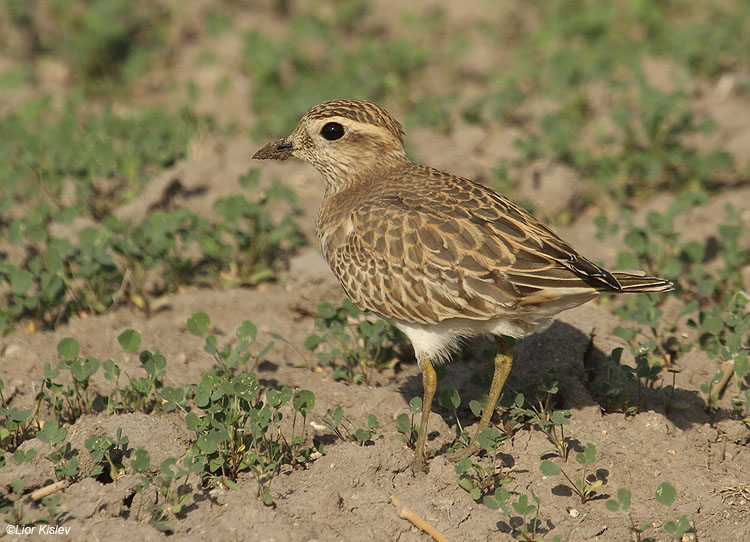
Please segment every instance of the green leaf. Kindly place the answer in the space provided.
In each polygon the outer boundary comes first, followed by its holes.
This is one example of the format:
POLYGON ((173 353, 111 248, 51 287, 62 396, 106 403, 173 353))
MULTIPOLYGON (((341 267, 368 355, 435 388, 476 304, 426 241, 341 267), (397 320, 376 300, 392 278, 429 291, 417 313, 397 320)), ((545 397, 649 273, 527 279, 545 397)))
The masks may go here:
POLYGON ((457 410, 461 403, 459 394, 457 389, 453 388, 449 389, 443 390, 439 393, 438 401, 441 407, 451 410, 457 410))
POLYGON ((540 465, 540 469, 541 473, 548 476, 552 476, 559 475, 561 471, 560 467, 556 464, 549 460, 543 460, 540 465))
POLYGON ((635 338, 636 334, 634 330, 622 327, 623 326, 617 326, 613 331, 613 335, 622 338, 624 341, 629 342, 635 338))
POLYGON ((480 417, 483 409, 483 404, 477 400, 471 400, 469 403, 469 407, 471 411, 476 417, 480 417))
POLYGON ((702 321, 702 326, 705 331, 713 335, 720 335, 720 334, 724 328, 724 325, 720 317, 715 316, 708 316, 702 321))
POLYGON ((293 403, 294 410, 304 415, 306 415, 310 409, 314 407, 315 400, 315 396, 313 392, 309 390, 299 390, 294 394, 293 403))
POLYGON ((254 168, 249 170, 247 174, 240 176, 239 181, 240 185, 245 188, 251 190, 257 188, 260 178, 260 170, 254 168))
POLYGON ((137 331, 133 329, 127 329, 118 336, 118 341, 121 346, 125 352, 136 352, 140 348, 142 339, 141 334, 137 331))
POLYGON ((11 419, 15 422, 23 423, 28 419, 31 414, 31 409, 21 410, 15 407, 11 407, 8 413, 11 419))
POLYGON ((12 489, 15 494, 20 495, 22 494, 25 486, 25 483, 23 479, 16 479, 12 481, 11 481, 10 485, 12 489))
POLYGON ((570 410, 554 410, 550 418, 550 422, 555 425, 569 425, 570 423, 569 417, 571 413, 570 414, 570 410))
POLYGON ((322 338, 318 335, 314 334, 310 334, 305 340, 303 344, 304 348, 311 351, 316 349, 321 342, 322 342, 322 338))
POLYGON ((64 338, 57 344, 57 350, 60 355, 67 361, 73 361, 77 357, 79 350, 79 344, 77 340, 73 338, 64 338))
POLYGON ((275 389, 271 388, 266 391, 266 398, 268 405, 274 408, 278 408, 281 404, 281 392, 275 389))
POLYGON ((203 312, 198 312, 189 317, 186 323, 187 329, 191 334, 202 338, 207 332, 210 321, 209 316, 203 312))
POLYGON ((481 448, 487 451, 493 450, 497 447, 502 435, 499 430, 493 427, 486 427, 479 432, 476 436, 476 440, 481 448))
POLYGON ((746 377, 750 371, 749 359, 745 356, 739 355, 735 358, 734 371, 738 381, 740 381, 746 377))
POLYGON ((495 489, 495 498, 502 509, 507 505, 507 503, 510 498, 510 494, 508 490, 504 487, 500 487, 495 489))
POLYGON ((212 356, 218 352, 218 344, 217 339, 215 335, 210 335, 205 337, 204 346, 204 351, 212 356))
POLYGON ((513 508, 520 514, 523 516, 533 513, 537 508, 533 505, 528 504, 528 497, 525 493, 519 496, 518 501, 512 504, 513 508))
POLYGON ((18 466, 25 462, 31 461, 35 457, 36 453, 35 449, 31 449, 25 452, 19 448, 15 451, 13 455, 15 461, 18 466))
POLYGON ((619 503, 621 510, 626 511, 629 509, 631 502, 631 491, 626 488, 619 488, 617 495, 617 500, 619 503))
POLYGON ((327 302, 320 302, 317 308, 319 313, 322 318, 327 319, 331 319, 337 316, 337 309, 331 304, 327 302))
POLYGON ((198 437, 196 444, 201 453, 205 455, 210 455, 217 451, 218 447, 218 440, 215 434, 210 433, 208 434, 204 434, 198 437))
POLYGON ((411 413, 416 415, 422 412, 423 403, 421 397, 414 397, 409 401, 410 409, 411 413))
POLYGON ((496 499, 488 495, 483 498, 483 504, 488 508, 492 510, 497 510, 500 506, 496 499))
POLYGON ((458 461, 454 467, 455 473, 459 474, 467 472, 472 468, 473 462, 470 457, 464 457, 458 461))
POLYGON ((133 452, 130 459, 130 465, 134 472, 140 473, 145 472, 149 468, 151 459, 148 451, 142 447, 138 446, 133 452))
POLYGON ((11 268, 8 273, 10 284, 12 291, 15 296, 24 296, 33 284, 33 274, 26 270, 25 269, 11 268))
POLYGON ((409 416, 405 413, 402 413, 397 416, 396 425, 397 431, 405 435, 409 435, 411 430, 411 425, 409 416))
POLYGON ((175 458, 166 458, 161 462, 160 466, 160 470, 167 478, 172 479, 177 477, 176 467, 177 461, 175 458))
POLYGON ((583 465, 589 465, 594 463, 596 458, 596 448, 592 443, 588 443, 585 447, 583 453, 576 453, 576 461, 583 465))
POLYGON ((237 331, 237 335, 240 339, 244 339, 251 342, 256 338, 258 332, 258 328, 249 320, 244 320, 240 326, 237 331))
POLYGON ((620 506, 617 500, 611 499, 610 499, 606 501, 605 505, 607 509, 613 512, 616 512, 620 510, 620 506))
POLYGON ((457 479, 457 482, 460 487, 468 492, 471 492, 474 487, 473 483, 472 482, 469 478, 462 476, 457 479))
POLYGON ((36 437, 42 441, 51 445, 54 446, 63 440, 67 434, 67 432, 64 428, 60 428, 57 420, 45 420, 42 430, 37 432, 36 437))
POLYGON ((171 532, 172 528, 168 520, 158 521, 154 519, 149 520, 150 525, 160 532, 171 532))
POLYGON ((663 505, 667 506, 671 506, 674 502, 676 498, 676 489, 668 482, 662 482, 657 488, 655 495, 656 500, 663 505))

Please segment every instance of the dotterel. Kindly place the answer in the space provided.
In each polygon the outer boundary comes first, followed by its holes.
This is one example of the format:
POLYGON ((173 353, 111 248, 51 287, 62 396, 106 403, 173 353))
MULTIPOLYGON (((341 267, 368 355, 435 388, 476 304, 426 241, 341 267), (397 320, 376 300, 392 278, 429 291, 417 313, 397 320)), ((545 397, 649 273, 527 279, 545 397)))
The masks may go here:
POLYGON ((361 100, 339 99, 316 105, 305 114, 292 134, 259 150, 253 158, 284 160, 293 156, 311 163, 325 178, 325 192, 317 217, 317 235, 325 258, 351 300, 360 308, 377 314, 397 326, 411 342, 423 377, 424 399, 413 465, 416 470, 425 470, 425 436, 437 379, 433 364, 447 361, 461 339, 483 334, 495 335, 498 346, 491 389, 472 443, 454 458, 464 457, 477 451, 476 434, 488 425, 512 365, 512 352, 502 337, 520 338, 547 327, 556 314, 591 300, 600 293, 661 292, 674 288, 670 281, 637 273, 610 272, 589 261, 520 206, 481 184, 410 161, 404 149, 404 132, 399 122, 377 104, 361 100))

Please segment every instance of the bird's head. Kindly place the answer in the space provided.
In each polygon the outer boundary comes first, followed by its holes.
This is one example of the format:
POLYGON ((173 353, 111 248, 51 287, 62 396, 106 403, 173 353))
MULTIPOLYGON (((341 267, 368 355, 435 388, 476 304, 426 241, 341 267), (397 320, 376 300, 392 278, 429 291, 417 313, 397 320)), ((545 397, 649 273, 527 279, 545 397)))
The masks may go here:
POLYGON ((287 137, 267 145, 254 154, 253 158, 284 160, 294 156, 312 164, 325 178, 328 192, 335 191, 355 179, 362 178, 379 171, 387 170, 408 159, 403 146, 404 134, 402 127, 386 110, 371 102, 351 99, 340 99, 322 103, 311 108, 301 119, 295 130, 287 137))

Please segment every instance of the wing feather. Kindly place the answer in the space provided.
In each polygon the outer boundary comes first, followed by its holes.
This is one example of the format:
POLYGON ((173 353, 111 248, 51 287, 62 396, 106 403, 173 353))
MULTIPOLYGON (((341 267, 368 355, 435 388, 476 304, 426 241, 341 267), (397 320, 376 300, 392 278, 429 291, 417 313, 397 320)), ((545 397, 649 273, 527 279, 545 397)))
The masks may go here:
POLYGON ((622 291, 620 284, 612 274, 586 259, 521 207, 480 184, 426 167, 411 164, 408 171, 396 172, 360 195, 351 203, 347 234, 335 236, 338 242, 325 247, 327 258, 350 298, 361 308, 392 318, 428 324, 451 318, 488 319, 546 301, 601 291, 622 291))

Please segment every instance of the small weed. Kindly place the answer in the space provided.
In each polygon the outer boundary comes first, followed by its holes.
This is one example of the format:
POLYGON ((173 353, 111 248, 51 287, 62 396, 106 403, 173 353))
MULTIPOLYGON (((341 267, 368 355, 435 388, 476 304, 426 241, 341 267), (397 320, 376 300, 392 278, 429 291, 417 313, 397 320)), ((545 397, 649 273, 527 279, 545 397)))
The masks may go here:
MULTIPOLYGON (((631 347, 631 352, 634 356, 636 366, 632 367, 621 362, 622 354, 622 348, 615 348, 609 357, 628 382, 635 383, 637 392, 634 400, 626 391, 620 395, 621 407, 626 415, 633 415, 640 412, 646 398, 646 391, 653 388, 655 383, 659 380, 659 375, 663 368, 658 358, 652 356, 654 349, 655 342, 650 342, 631 347)), ((619 327, 614 330, 614 334, 621 337, 628 336, 632 338, 628 330, 619 327)))
MULTIPOLYGON (((687 325, 698 332, 701 346, 725 371, 732 370, 737 378, 737 397, 742 396, 742 383, 750 372, 748 353, 750 349, 750 317, 747 310, 750 300, 742 290, 743 286, 739 271, 750 263, 750 251, 739 240, 743 234, 743 225, 732 205, 726 208, 727 221, 718 227, 715 238, 718 242, 716 264, 709 267, 706 263, 709 247, 694 241, 682 243, 673 221, 681 213, 706 201, 705 191, 689 191, 679 194, 665 213, 649 212, 644 226, 635 227, 629 213, 623 214, 626 225, 624 239, 631 251, 618 255, 618 267, 625 269, 643 268, 652 273, 668 277, 677 283, 680 297, 686 303, 679 317, 687 317, 687 325)), ((634 326, 616 328, 615 334, 627 341, 636 363, 635 369, 620 364, 621 353, 612 356, 613 361, 622 369, 627 379, 637 384, 637 395, 634 401, 610 377, 605 384, 594 384, 608 401, 620 402, 627 413, 639 413, 649 389, 653 388, 664 368, 672 372, 672 390, 660 389, 658 393, 667 408, 681 408, 686 405, 672 402, 676 369, 673 365, 676 355, 690 347, 681 345, 673 335, 676 324, 664 324, 660 297, 646 294, 625 299, 614 311, 624 320, 634 322, 634 326)), ((707 409, 712 409, 719 397, 714 385, 725 375, 718 375, 700 387, 705 395, 707 409)), ((620 227, 602 219, 597 222, 603 237, 618 232, 620 227)))
MULTIPOLYGON (((0 378, 0 421, 3 423, 0 426, 0 452, 7 450, 9 451, 14 450, 24 441, 31 437, 32 427, 36 417, 36 412, 30 410, 23 410, 19 409, 13 405, 13 398, 6 400, 3 394, 4 382, 0 378)), ((0 454, 0 461, 4 461, 4 455, 0 454)))
POLYGON ((261 359, 270 351, 275 343, 269 342, 256 356, 247 351, 254 344, 258 331, 257 326, 248 320, 243 321, 236 331, 237 343, 232 347, 231 343, 220 349, 218 345, 218 340, 216 336, 208 333, 210 318, 205 312, 199 312, 194 314, 187 320, 186 325, 188 332, 205 340, 204 351, 212 356, 216 361, 223 376, 229 377, 238 370, 254 370, 261 359), (252 362, 249 368, 248 362, 252 362))
POLYGON ((116 481, 125 470, 122 460, 124 451, 119 448, 124 447, 128 444, 128 437, 122 434, 122 429, 119 427, 114 438, 105 434, 99 435, 93 434, 89 436, 83 444, 89 451, 91 457, 97 464, 90 476, 97 478, 103 483, 110 483, 116 481))
POLYGON ((314 394, 308 390, 293 390, 288 387, 267 390, 263 402, 260 387, 255 376, 251 374, 240 374, 234 377, 208 372, 203 374, 200 384, 192 387, 195 404, 205 412, 200 416, 191 412, 186 415, 187 428, 196 432, 197 439, 191 453, 204 458, 203 481, 207 486, 221 481, 231 488, 236 486, 237 474, 248 469, 254 476, 258 484, 258 495, 267 506, 274 504, 270 492, 271 482, 283 463, 301 465, 309 460, 314 449, 304 447, 306 422, 310 410, 314 405, 314 394), (280 429, 282 418, 281 408, 290 403, 293 411, 291 434, 287 436, 280 429))
POLYGON ((623 516, 626 525, 630 531, 633 542, 642 542, 642 533, 650 527, 650 523, 644 523, 639 526, 636 526, 630 510, 631 498, 631 491, 626 488, 618 488, 617 499, 610 499, 605 503, 608 510, 615 512, 621 512, 623 516))
POLYGON ((449 450, 454 450, 458 448, 463 448, 469 446, 470 442, 469 433, 462 425, 458 415, 458 410, 461 404, 460 394, 456 388, 449 388, 440 391, 438 394, 438 404, 443 408, 450 411, 449 418, 455 421, 457 429, 457 434, 452 444, 450 445, 449 450))
POLYGON ((160 466, 160 474, 154 480, 158 493, 166 507, 160 507, 157 499, 152 509, 150 522, 159 530, 165 530, 168 525, 163 518, 170 515, 180 517, 183 513, 184 509, 189 503, 191 492, 188 479, 191 474, 199 474, 203 468, 203 463, 200 459, 188 454, 180 465, 175 458, 165 459, 160 466), (182 484, 178 482, 182 479, 182 484))
POLYGON ((594 444, 589 443, 584 446, 584 451, 576 453, 575 459, 583 468, 581 475, 573 480, 562 467, 550 460, 543 460, 540 465, 540 469, 541 473, 547 476, 554 476, 562 474, 568 482, 570 487, 579 497, 583 505, 592 498, 597 488, 603 484, 603 480, 589 479, 594 475, 587 475, 588 468, 595 463, 596 457, 596 449, 594 444))
POLYGON ((35 519, 24 513, 23 506, 20 499, 12 500, 9 496, 22 497, 25 486, 23 479, 19 479, 12 480, 8 488, 9 490, 8 497, 4 496, 0 497, 0 513, 4 514, 4 519, 8 524, 17 525, 27 525, 33 523, 35 519))
MULTIPOLYGON (((606 503, 606 508, 613 512, 621 512, 628 528, 633 542, 641 542, 643 533, 653 525, 649 522, 636 526, 630 510, 631 498, 631 491, 626 488, 619 488, 616 499, 609 499, 606 503)), ((667 521, 664 525, 664 529, 674 541, 684 540, 684 535, 688 533, 696 534, 690 521, 684 515, 678 519, 667 521)), ((670 508, 677 498, 676 489, 668 482, 661 482, 655 492, 655 499, 661 504, 670 508)), ((694 536, 691 540, 697 540, 694 536)))
MULTIPOLYGON (((214 235, 209 235, 209 231, 201 232, 199 246, 206 259, 205 265, 222 287, 251 286, 273 279, 276 275, 273 264, 304 243, 304 238, 291 212, 286 212, 279 221, 273 220, 268 210, 270 205, 280 201, 292 206, 296 203, 296 193, 276 182, 262 191, 259 199, 249 199, 242 195, 235 195, 220 199, 213 206, 215 212, 221 220, 214 235)), ((253 169, 239 179, 240 185, 247 190, 257 194, 259 188, 260 170, 253 169)))
MULTIPOLYGON (((120 367, 111 360, 104 361, 105 378, 110 381, 113 388, 113 393, 107 397, 108 411, 114 410, 129 412, 143 411, 150 412, 157 405, 159 392, 163 387, 163 382, 166 372, 166 358, 161 354, 145 350, 139 354, 139 360, 146 373, 146 377, 132 377, 127 374, 128 384, 125 388, 119 388, 120 367), (113 401, 114 391, 118 393, 120 399, 118 404, 113 401)), ((142 339, 138 331, 131 329, 127 329, 118 336, 118 342, 125 353, 136 353, 140 347, 142 339)))
POLYGON ((61 518, 69 511, 60 509, 61 496, 59 494, 55 494, 42 498, 42 504, 47 510, 47 516, 42 519, 49 525, 59 525, 61 518))
POLYGON ((69 69, 75 81, 93 92, 116 91, 118 86, 126 85, 145 69, 156 54, 164 45, 170 12, 163 7, 142 1, 130 2, 123 0, 92 0, 72 9, 68 3, 52 4, 43 10, 36 10, 25 4, 19 4, 13 9, 19 30, 29 34, 27 40, 31 49, 27 54, 52 54, 69 69), (54 28, 48 28, 48 18, 57 22, 54 28))
POLYGON ((309 335, 304 344, 305 348, 311 351, 315 351, 318 362, 321 366, 331 366, 333 370, 333 379, 356 383, 368 380, 368 372, 371 367, 380 370, 393 367, 399 361, 403 343, 397 330, 382 319, 373 322, 365 318, 364 314, 347 298, 338 309, 328 302, 321 302, 318 306, 319 317, 315 319, 315 327, 318 333, 309 335), (320 347, 327 345, 326 350, 320 347))
MULTIPOLYGON (((166 372, 166 359, 161 353, 144 350, 139 353, 139 361, 147 376, 141 377, 126 375, 129 384, 122 388, 119 383, 122 370, 111 358, 102 362, 95 358, 79 358, 79 342, 72 338, 63 338, 58 345, 58 352, 63 358, 64 362, 54 367, 49 363, 45 364, 41 389, 36 398, 37 405, 42 402, 46 403, 58 421, 74 422, 81 414, 92 412, 92 407, 98 396, 89 392, 90 379, 102 366, 105 379, 110 382, 110 392, 106 398, 107 409, 108 413, 142 411, 148 413, 158 406, 163 406, 165 410, 184 405, 186 397, 173 388, 167 388, 167 398, 159 395, 164 388, 163 382, 166 372), (60 376, 61 371, 66 369, 70 371, 73 383, 72 387, 55 382, 60 376)), ((134 353, 141 345, 141 335, 137 330, 127 329, 117 338, 125 353, 134 353)))
POLYGON ((84 359, 78 356, 79 350, 79 344, 74 338, 64 338, 58 344, 57 350, 65 362, 57 365, 57 371, 66 367, 71 373, 73 384, 73 389, 68 388, 62 392, 69 406, 69 416, 71 420, 77 419, 82 414, 91 414, 95 396, 89 392, 90 379, 98 370, 100 366, 99 360, 95 358, 84 359))
POLYGON ((27 451, 21 450, 23 449, 17 448, 13 454, 14 460, 16 465, 20 465, 26 462, 31 462, 36 455, 36 451, 32 449, 27 451))
POLYGON ((554 446, 554 450, 545 450, 540 454, 544 456, 551 452, 559 456, 563 461, 567 461, 569 448, 565 435, 565 425, 569 425, 570 410, 557 410, 553 408, 559 388, 559 383, 552 373, 536 390, 535 404, 526 402, 524 395, 520 393, 516 394, 511 411, 511 415, 517 418, 525 418, 528 422, 537 426, 547 437, 554 446))
POLYGON ((191 474, 199 474, 203 469, 203 463, 201 459, 189 454, 184 458, 182 464, 178 464, 177 460, 170 458, 164 460, 160 466, 160 474, 152 478, 145 474, 150 467, 151 457, 146 449, 140 446, 134 449, 131 455, 130 464, 132 471, 141 475, 141 482, 134 488, 139 500, 135 515, 138 520, 144 507, 149 516, 149 523, 159 531, 168 533, 172 531, 170 517, 181 517, 184 511, 185 506, 189 504, 191 493, 188 479, 191 474), (148 493, 153 486, 153 493, 148 493))
MULTIPOLYGON (((524 542, 544 542, 542 523, 539 519, 541 500, 532 490, 531 495, 532 504, 527 494, 520 494, 516 502, 511 502, 510 493, 506 488, 500 487, 495 490, 494 496, 484 496, 483 503, 492 510, 501 510, 508 518, 508 524, 514 537, 518 540, 524 542)), ((553 542, 561 542, 561 537, 557 535, 553 538, 553 542)))
POLYGON ((337 406, 335 410, 328 409, 322 420, 328 429, 344 442, 352 441, 357 442, 363 446, 372 442, 372 437, 375 430, 379 427, 379 423, 375 415, 371 414, 368 415, 367 428, 355 428, 351 421, 344 417, 342 406, 337 406))
MULTIPOLYGON (((233 196, 216 201, 214 208, 219 220, 210 221, 184 208, 152 212, 137 226, 108 215, 98 227, 90 226, 79 231, 77 239, 51 237, 48 230, 59 217, 52 218, 50 205, 30 211, 24 219, 12 219, 9 225, 9 237, 14 244, 23 245, 29 256, 22 262, 0 261, 0 281, 6 281, 10 287, 0 306, 0 325, 6 333, 22 318, 31 318, 37 326, 52 328, 72 315, 84 313, 102 313, 118 302, 127 301, 150 315, 153 299, 184 284, 205 283, 221 286, 254 285, 275 278, 278 262, 304 242, 290 210, 279 220, 273 219, 268 206, 280 201, 293 206, 295 198, 294 193, 275 183, 257 197, 233 196), (148 292, 144 285, 147 272, 157 278, 148 292)), ((259 171, 252 170, 239 179, 243 187, 258 193, 259 171)))
POLYGON ((66 478, 75 480, 78 475, 79 462, 76 455, 66 459, 66 446, 57 447, 66 437, 67 431, 58 424, 57 420, 46 420, 41 430, 36 433, 36 438, 50 445, 52 452, 47 457, 55 466, 55 473, 58 479, 61 480, 66 478))
POLYGON ((422 398, 418 397, 414 397, 409 401, 410 411, 410 415, 405 413, 399 414, 396 421, 396 425, 398 433, 393 436, 403 442, 410 448, 414 448, 418 435, 418 426, 414 421, 414 417, 422 413, 422 398))
POLYGON ((492 426, 481 430, 476 437, 480 448, 487 453, 488 461, 476 463, 471 457, 462 458, 454 467, 455 471, 458 475, 458 485, 463 489, 469 492, 474 500, 478 501, 505 483, 511 481, 511 477, 500 472, 497 463, 497 454, 500 443, 508 437, 492 426))
MULTIPOLYGON (((679 519, 667 521, 664 526, 665 531, 675 540, 681 540, 684 534, 693 531, 692 527, 689 521, 685 516, 681 516, 679 519)), ((670 508, 675 501, 677 496, 676 489, 668 482, 662 482, 657 488, 655 492, 655 499, 661 504, 670 508)))

